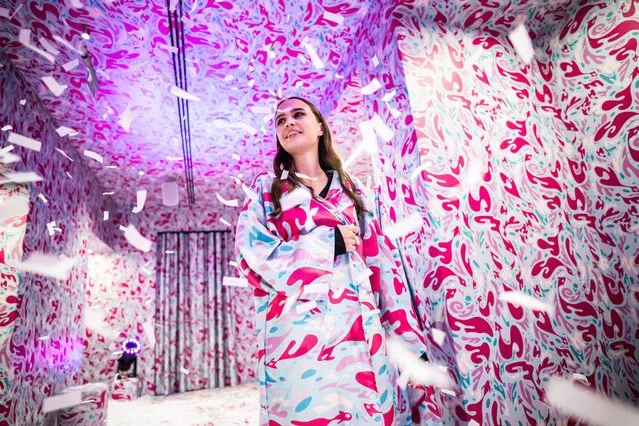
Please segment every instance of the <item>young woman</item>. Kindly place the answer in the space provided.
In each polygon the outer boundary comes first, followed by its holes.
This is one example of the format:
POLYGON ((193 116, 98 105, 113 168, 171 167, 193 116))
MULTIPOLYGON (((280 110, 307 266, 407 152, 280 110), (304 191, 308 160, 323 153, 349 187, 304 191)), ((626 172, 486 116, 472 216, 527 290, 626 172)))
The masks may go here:
POLYGON ((285 99, 278 105, 275 120, 277 151, 273 163, 274 178, 265 173, 259 174, 254 181, 251 194, 244 204, 237 224, 235 249, 240 270, 254 288, 259 347, 258 352, 261 412, 260 424, 264 426, 291 425, 316 426, 334 424, 365 425, 411 425, 409 406, 396 383, 396 369, 389 362, 386 349, 387 334, 399 338, 419 357, 425 352, 425 341, 401 272, 402 268, 398 251, 382 233, 372 205, 360 181, 344 172, 339 158, 333 149, 329 127, 319 111, 308 101, 297 97, 285 99))

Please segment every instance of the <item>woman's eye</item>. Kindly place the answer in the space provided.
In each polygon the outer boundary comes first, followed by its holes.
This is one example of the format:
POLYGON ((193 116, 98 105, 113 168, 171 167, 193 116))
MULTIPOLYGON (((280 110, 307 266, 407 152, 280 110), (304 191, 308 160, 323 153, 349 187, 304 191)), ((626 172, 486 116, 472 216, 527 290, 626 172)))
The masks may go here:
POLYGON ((295 117, 297 117, 305 114, 302 112, 298 112, 295 114, 295 117))

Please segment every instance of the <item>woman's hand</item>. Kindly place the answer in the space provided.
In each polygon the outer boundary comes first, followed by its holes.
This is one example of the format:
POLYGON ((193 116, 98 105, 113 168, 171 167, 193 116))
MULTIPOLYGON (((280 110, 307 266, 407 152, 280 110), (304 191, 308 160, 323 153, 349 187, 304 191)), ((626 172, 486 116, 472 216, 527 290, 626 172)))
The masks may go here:
POLYGON ((337 227, 341 234, 345 244, 345 248, 347 252, 351 252, 355 251, 356 247, 359 243, 359 238, 358 236, 360 231, 359 226, 351 225, 338 225, 337 227))

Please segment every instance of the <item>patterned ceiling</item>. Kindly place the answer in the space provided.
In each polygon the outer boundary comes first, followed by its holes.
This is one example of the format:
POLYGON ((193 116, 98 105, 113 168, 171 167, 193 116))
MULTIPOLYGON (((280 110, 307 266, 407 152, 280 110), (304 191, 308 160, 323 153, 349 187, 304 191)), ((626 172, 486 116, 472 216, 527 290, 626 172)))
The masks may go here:
MULTIPOLYGON (((256 171, 269 168, 275 145, 270 113, 279 95, 300 95, 315 101, 326 115, 334 111, 329 121, 337 148, 346 160, 355 140, 359 139, 357 122, 364 119, 358 77, 347 64, 349 48, 369 9, 382 0, 313 0, 305 2, 278 0, 168 0, 125 1, 121 0, 14 1, 0 0, 0 5, 9 11, 11 18, 0 18, 0 52, 15 64, 59 124, 77 130, 76 136, 66 136, 81 154, 87 149, 103 157, 104 163, 86 159, 106 192, 114 191, 114 200, 121 205, 135 205, 136 189, 148 189, 147 206, 161 202, 161 183, 176 176, 181 184, 181 202, 186 202, 177 100, 169 91, 175 83, 167 10, 182 7, 185 38, 184 48, 188 92, 201 100, 189 102, 191 140, 196 203, 213 203, 218 192, 225 198, 244 198, 230 176, 243 173, 242 179, 249 182, 256 171), (87 69, 78 52, 85 43, 100 83, 94 98, 87 84, 87 69), (48 75, 67 88, 57 97, 41 80, 48 75), (20 30, 29 29, 31 49, 20 43, 20 30), (305 43, 309 43, 325 67, 319 69, 305 43), (47 51, 55 53, 51 63, 45 56, 47 51), (90 39, 82 40, 82 32, 88 32, 90 39)), ((524 4, 513 6, 509 0, 469 2, 435 0, 429 2, 411 2, 439 24, 460 25, 471 29, 489 26, 504 31, 530 6, 524 4)), ((362 157, 350 170, 362 178, 369 174, 370 162, 362 157)), ((552 11, 566 1, 541 1, 552 11)), ((530 22, 534 25, 555 21, 538 16, 530 22)))

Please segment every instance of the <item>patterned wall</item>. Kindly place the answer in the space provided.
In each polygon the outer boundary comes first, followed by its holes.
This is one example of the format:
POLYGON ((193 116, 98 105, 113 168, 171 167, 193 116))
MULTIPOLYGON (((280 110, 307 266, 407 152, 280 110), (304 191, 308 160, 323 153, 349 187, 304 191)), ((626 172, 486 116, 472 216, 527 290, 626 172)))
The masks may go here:
POLYGON ((396 133, 391 145, 380 142, 380 155, 374 168, 388 223, 407 217, 413 211, 423 211, 424 227, 402 241, 410 277, 419 295, 423 318, 447 334, 441 350, 433 341, 431 358, 456 369, 460 389, 457 398, 435 391, 425 420, 428 424, 471 422, 488 425, 501 424, 506 417, 511 424, 553 424, 560 417, 543 402, 544 381, 551 375, 584 374, 593 389, 623 400, 639 403, 637 365, 637 272, 639 241, 636 233, 638 165, 637 146, 637 34, 636 7, 629 2, 594 2, 590 4, 519 6, 535 36, 538 61, 525 68, 506 37, 515 20, 505 20, 499 2, 490 3, 496 9, 492 19, 488 3, 475 6, 460 2, 433 2, 427 7, 405 2, 391 12, 379 9, 357 35, 357 60, 363 82, 378 77, 386 89, 364 98, 368 117, 378 113, 396 133), (522 291, 553 306, 553 313, 535 312, 498 301, 500 293, 511 290, 522 291), (395 107, 404 113, 394 120, 380 98, 396 87, 395 107), (394 51, 385 16, 394 16, 399 52, 394 51), (379 69, 370 64, 373 54, 385 58, 379 69), (443 414, 438 419, 436 405, 443 414))
MULTIPOLYGON (((5 358, 0 385, 0 423, 6 419, 13 425, 19 418, 23 424, 39 424, 43 419, 39 412, 43 398, 79 380, 82 358, 82 314, 84 299, 84 285, 87 275, 86 251, 93 239, 108 239, 109 230, 100 220, 102 210, 110 208, 109 203, 102 198, 100 185, 85 166, 84 161, 65 140, 59 138, 55 130, 57 124, 49 115, 37 96, 11 64, 4 61, 0 70, 0 92, 4 94, 0 110, 0 124, 13 126, 14 132, 42 141, 42 148, 40 153, 16 145, 13 152, 21 157, 23 161, 11 164, 16 171, 34 171, 45 179, 41 182, 32 184, 29 193, 31 211, 26 220, 26 228, 18 238, 11 237, 12 227, 21 226, 10 220, 2 224, 0 252, 7 262, 19 261, 22 249, 25 260, 35 251, 81 257, 81 261, 66 281, 29 274, 20 274, 17 284, 11 281, 14 270, 2 264, 3 271, 9 269, 9 275, 2 278, 3 290, 18 293, 14 303, 3 306, 5 320, 0 325, 0 335, 13 328, 10 339, 0 350, 5 358), (49 236, 46 224, 54 220, 59 229, 54 236, 49 236), (74 161, 69 160, 53 148, 64 150, 74 161), (38 195, 42 193, 47 200, 45 205, 38 195)), ((4 146, 8 132, 2 132, 0 136, 4 146)), ((9 195, 3 187, 2 197, 9 195)))

